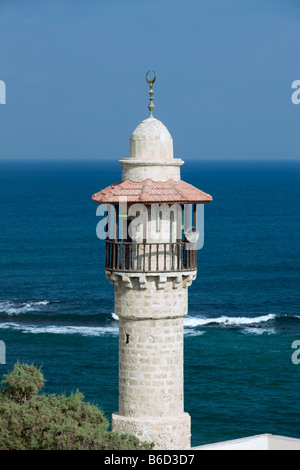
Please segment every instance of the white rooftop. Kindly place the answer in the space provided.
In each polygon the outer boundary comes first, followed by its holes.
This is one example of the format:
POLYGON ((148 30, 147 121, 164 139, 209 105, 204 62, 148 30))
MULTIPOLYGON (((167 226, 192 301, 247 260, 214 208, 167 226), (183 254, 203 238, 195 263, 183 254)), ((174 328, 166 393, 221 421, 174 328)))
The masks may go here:
POLYGON ((193 450, 300 450, 300 439, 296 439, 287 437, 270 434, 263 434, 244 438, 216 443, 194 447, 193 446, 193 450))

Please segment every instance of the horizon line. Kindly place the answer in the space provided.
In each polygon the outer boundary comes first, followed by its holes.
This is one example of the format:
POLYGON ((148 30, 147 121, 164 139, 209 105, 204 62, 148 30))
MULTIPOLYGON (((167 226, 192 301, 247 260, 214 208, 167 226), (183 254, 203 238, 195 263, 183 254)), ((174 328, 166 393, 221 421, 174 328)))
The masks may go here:
MULTIPOLYGON (((119 163, 119 158, 129 158, 127 157, 120 157, 116 159, 108 158, 103 159, 89 158, 39 158, 29 158, 25 157, 17 158, 12 158, 6 157, 4 158, 0 158, 0 162, 37 162, 35 163, 52 162, 61 163, 74 162, 105 163, 119 163)), ((299 159, 287 158, 278 159, 262 158, 253 158, 241 159, 222 158, 218 159, 189 159, 184 161, 185 164, 196 162, 198 163, 217 162, 251 162, 255 163, 260 162, 300 162, 300 157, 299 159)))

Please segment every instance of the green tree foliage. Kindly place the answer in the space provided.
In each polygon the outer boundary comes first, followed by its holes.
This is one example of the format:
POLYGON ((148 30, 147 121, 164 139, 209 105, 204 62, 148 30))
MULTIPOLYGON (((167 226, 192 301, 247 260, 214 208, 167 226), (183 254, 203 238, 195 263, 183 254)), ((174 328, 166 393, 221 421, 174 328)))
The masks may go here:
POLYGON ((78 391, 68 396, 64 395, 51 395, 39 394, 44 384, 45 380, 42 372, 33 365, 24 364, 17 362, 12 371, 4 376, 1 383, 2 387, 0 391, 0 450, 147 450, 153 448, 153 444, 141 442, 134 436, 107 431, 109 424, 102 412, 98 407, 84 401, 84 396, 78 391))

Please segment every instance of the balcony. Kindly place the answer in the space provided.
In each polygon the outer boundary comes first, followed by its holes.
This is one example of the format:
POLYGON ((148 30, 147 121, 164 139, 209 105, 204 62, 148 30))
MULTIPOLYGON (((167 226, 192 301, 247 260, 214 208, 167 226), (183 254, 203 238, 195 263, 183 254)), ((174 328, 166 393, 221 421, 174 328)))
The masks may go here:
POLYGON ((192 271, 197 269, 197 256, 196 245, 186 241, 180 241, 173 243, 142 243, 106 240, 105 269, 111 271, 134 272, 175 272, 192 271))

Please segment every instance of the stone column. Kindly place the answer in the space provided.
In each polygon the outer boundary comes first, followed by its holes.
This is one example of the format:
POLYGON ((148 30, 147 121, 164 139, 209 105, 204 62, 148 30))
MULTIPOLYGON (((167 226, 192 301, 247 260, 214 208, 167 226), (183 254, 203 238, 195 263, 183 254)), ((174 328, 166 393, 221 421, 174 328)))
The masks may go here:
POLYGON ((119 412, 112 415, 112 430, 121 432, 132 433, 141 439, 155 443, 155 449, 190 449, 190 416, 184 412, 183 389, 183 318, 187 313, 188 287, 196 276, 196 271, 188 273, 140 274, 106 273, 115 287, 115 312, 119 318, 119 412))

